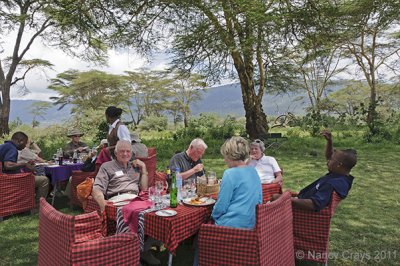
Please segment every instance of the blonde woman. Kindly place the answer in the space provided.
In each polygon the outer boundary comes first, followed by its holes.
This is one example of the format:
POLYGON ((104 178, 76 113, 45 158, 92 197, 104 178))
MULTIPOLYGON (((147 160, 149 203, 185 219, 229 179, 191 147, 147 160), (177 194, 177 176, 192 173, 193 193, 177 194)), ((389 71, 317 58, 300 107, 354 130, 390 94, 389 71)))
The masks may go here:
POLYGON ((223 176, 220 190, 217 201, 212 212, 212 217, 216 225, 238 228, 247 228, 251 229, 255 226, 256 216, 256 205, 262 203, 262 192, 260 178, 255 168, 247 165, 246 162, 249 156, 250 149, 247 140, 241 137, 232 137, 223 144, 220 150, 229 169, 225 170, 223 176))

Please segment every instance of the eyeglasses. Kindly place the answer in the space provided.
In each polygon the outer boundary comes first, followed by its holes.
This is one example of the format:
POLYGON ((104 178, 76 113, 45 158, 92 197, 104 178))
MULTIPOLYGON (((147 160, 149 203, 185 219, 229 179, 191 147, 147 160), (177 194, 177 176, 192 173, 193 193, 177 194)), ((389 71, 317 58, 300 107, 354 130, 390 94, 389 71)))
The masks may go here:
POLYGON ((80 135, 74 135, 71 137, 80 137, 80 135))

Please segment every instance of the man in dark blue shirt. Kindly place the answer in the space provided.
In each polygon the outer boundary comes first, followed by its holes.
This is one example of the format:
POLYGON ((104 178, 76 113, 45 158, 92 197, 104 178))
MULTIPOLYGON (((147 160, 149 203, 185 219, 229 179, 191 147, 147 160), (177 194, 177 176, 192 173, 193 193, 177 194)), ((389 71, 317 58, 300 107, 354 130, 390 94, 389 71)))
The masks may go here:
MULTIPOLYGON (((25 133, 21 132, 17 132, 12 135, 11 141, 5 141, 5 143, 0 146, 0 160, 2 164, 2 171, 7 174, 13 174, 20 173, 22 168, 26 168, 33 172, 34 172, 34 165, 29 162, 25 163, 17 163, 18 155, 18 150, 24 149, 28 141, 28 137, 25 133)), ((48 180, 46 176, 35 176, 36 202, 42 197, 46 197, 48 192, 48 180)))
MULTIPOLYGON (((327 141, 325 152, 325 156, 327 160, 328 173, 306 187, 299 192, 298 197, 292 199, 292 203, 295 207, 307 210, 312 210, 319 211, 329 204, 333 190, 342 198, 345 198, 351 188, 354 177, 350 173, 351 169, 357 164, 357 156, 356 151, 351 149, 341 150, 334 150, 333 147, 332 135, 329 131, 325 130, 320 133, 327 141)), ((280 196, 274 195, 273 200, 280 196)))

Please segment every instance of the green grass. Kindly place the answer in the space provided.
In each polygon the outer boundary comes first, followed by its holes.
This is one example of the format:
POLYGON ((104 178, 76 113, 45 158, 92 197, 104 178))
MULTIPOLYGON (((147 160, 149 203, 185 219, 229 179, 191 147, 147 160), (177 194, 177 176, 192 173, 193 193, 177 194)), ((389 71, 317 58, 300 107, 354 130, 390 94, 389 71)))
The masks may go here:
MULTIPOLYGON (((400 265, 400 199, 397 193, 400 188, 399 176, 400 146, 392 144, 363 144, 358 137, 350 137, 342 134, 334 139, 336 148, 356 148, 358 152, 358 163, 352 172, 355 177, 352 189, 347 199, 343 200, 337 209, 331 225, 330 249, 331 255, 336 257, 330 259, 329 265, 400 265)), ((325 173, 326 169, 326 163, 324 157, 324 139, 306 137, 304 138, 291 138, 282 142, 281 149, 268 151, 267 154, 274 156, 284 170, 284 189, 297 191, 325 173)), ((0 223, 0 265, 33 265, 37 264, 38 214, 29 216, 18 216, 12 217, 0 223)), ((203 160, 207 170, 216 171, 218 177, 222 177, 225 166, 223 159, 214 148, 212 154, 206 152, 203 160)), ((191 265, 193 253, 190 243, 183 243, 178 249, 177 257, 174 258, 174 265, 191 265)), ((166 166, 171 155, 177 150, 183 150, 185 146, 175 147, 170 142, 168 151, 158 152, 158 168, 162 171, 166 166)), ((64 212, 74 214, 79 212, 69 210, 65 197, 57 200, 57 208, 64 212)), ((167 261, 167 251, 157 254, 164 266, 167 261)), ((163 149, 162 141, 156 141, 158 150, 163 149)))

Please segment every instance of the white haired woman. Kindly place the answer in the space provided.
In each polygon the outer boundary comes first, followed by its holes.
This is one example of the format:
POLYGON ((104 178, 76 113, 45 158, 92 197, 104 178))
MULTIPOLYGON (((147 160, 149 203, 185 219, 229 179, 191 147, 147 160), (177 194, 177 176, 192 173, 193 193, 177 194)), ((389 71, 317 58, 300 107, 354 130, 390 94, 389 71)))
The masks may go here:
POLYGON ((282 171, 277 162, 275 158, 264 154, 265 148, 264 144, 261 140, 257 139, 250 144, 250 160, 247 165, 254 167, 258 173, 262 184, 277 183, 281 185, 283 180, 282 177, 282 171))
POLYGON ((218 195, 218 199, 214 207, 211 215, 216 225, 238 228, 254 228, 256 219, 256 205, 262 203, 262 191, 260 179, 255 168, 247 165, 246 162, 249 156, 249 146, 247 140, 241 137, 232 137, 223 144, 220 150, 229 169, 225 170, 222 179, 220 191, 218 195))

